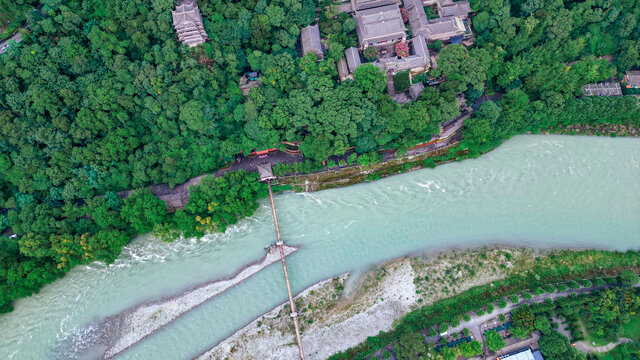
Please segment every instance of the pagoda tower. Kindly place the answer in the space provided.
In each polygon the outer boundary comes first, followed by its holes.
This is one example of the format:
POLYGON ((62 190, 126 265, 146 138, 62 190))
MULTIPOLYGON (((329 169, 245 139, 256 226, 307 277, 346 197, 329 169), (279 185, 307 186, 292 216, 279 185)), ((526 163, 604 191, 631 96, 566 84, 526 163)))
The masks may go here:
POLYGON ((174 11, 172 11, 173 24, 178 36, 179 41, 184 43, 191 47, 198 45, 207 41, 208 37, 204 29, 203 24, 202 17, 197 4, 196 0, 179 0, 174 11))

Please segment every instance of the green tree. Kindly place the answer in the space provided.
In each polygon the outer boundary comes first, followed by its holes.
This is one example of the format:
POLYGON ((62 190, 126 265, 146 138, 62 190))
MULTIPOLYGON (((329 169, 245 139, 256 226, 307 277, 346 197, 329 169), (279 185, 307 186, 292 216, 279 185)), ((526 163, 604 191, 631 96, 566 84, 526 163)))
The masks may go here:
POLYGON ((462 92, 467 90, 469 86, 479 89, 484 87, 483 83, 486 79, 486 73, 479 58, 474 56, 470 56, 468 51, 463 45, 454 44, 445 47, 440 53, 437 60, 437 69, 432 71, 434 76, 443 76, 449 80, 457 80, 459 83, 458 92, 462 92))
POLYGON ((639 282, 639 278, 636 272, 635 271, 626 269, 627 270, 623 270, 620 274, 621 281, 623 285, 634 285, 638 283, 639 282))
POLYGON ((363 64, 354 69, 354 81, 364 92, 375 96, 382 93, 386 87, 387 79, 381 69, 372 64, 363 64))
POLYGON ((548 319, 545 315, 540 314, 535 317, 534 323, 534 327, 538 330, 539 330, 543 333, 548 333, 551 329, 551 325, 548 319))
POLYGON ((495 352, 501 349, 506 345, 503 338, 502 337, 498 332, 494 331, 490 331, 490 332, 485 333, 485 339, 486 345, 491 351, 495 352))
POLYGON ((419 333, 407 332, 402 335, 396 344, 395 343, 394 351, 396 355, 399 360, 407 360, 416 359, 426 355, 426 345, 422 342, 426 339, 419 333))
POLYGON ((165 220, 166 214, 166 205, 163 201, 152 194, 149 189, 146 188, 133 191, 125 200, 122 207, 121 216, 129 222, 136 232, 142 234, 150 232, 156 224, 160 224, 165 220))
POLYGON ((546 359, 555 360, 565 359, 568 360, 575 359, 577 354, 575 349, 572 348, 568 338, 562 334, 556 331, 552 331, 547 334, 542 335, 539 341, 540 350, 546 359))

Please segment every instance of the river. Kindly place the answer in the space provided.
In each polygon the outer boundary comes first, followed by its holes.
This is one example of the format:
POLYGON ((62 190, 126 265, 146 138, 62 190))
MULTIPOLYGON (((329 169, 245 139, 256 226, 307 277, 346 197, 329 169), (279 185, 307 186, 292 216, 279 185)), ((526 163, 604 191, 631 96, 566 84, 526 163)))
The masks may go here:
MULTIPOLYGON (((495 244, 541 247, 591 247, 620 250, 640 248, 640 139, 528 135, 513 138, 494 151, 480 158, 399 175, 371 183, 313 193, 279 195, 275 199, 283 237, 287 243, 301 247, 288 261, 293 290, 297 292, 318 281, 346 271, 362 272, 370 265, 410 253, 495 244)), ((142 302, 161 298, 210 280, 231 275, 243 266, 262 257, 265 246, 276 241, 268 201, 264 200, 255 215, 220 235, 208 236, 200 240, 186 239, 167 244, 147 236, 137 238, 112 265, 93 264, 76 268, 64 278, 42 289, 40 293, 17 302, 14 312, 0 316, 0 359, 52 359, 73 357, 78 347, 70 348, 68 344, 77 343, 90 324, 142 302)), ((121 355, 121 359, 172 359, 191 358, 286 299, 281 267, 276 263, 238 286, 196 309, 121 355)))

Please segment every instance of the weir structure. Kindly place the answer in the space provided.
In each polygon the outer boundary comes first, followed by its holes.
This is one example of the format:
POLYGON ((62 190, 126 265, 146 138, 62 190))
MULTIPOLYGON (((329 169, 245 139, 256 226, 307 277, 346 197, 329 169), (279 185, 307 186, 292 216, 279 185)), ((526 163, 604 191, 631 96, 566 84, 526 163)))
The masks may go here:
POLYGON ((271 185, 271 180, 275 178, 272 174, 270 165, 268 163, 267 166, 259 166, 260 180, 267 182, 270 202, 277 238, 276 244, 279 248, 286 286, 287 287, 289 302, 291 310, 290 316, 294 323, 295 333, 300 356, 301 360, 305 360, 304 350, 303 349, 300 334, 295 304, 291 290, 284 250, 283 248, 284 244, 281 237, 273 196, 271 185))

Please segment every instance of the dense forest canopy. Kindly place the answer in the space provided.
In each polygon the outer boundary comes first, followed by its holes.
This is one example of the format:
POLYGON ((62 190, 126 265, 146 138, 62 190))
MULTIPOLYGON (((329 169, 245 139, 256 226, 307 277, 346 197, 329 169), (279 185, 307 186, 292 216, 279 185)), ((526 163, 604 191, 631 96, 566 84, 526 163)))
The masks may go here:
POLYGON ((11 34, 16 29, 21 26, 26 19, 26 15, 29 10, 34 8, 38 5, 38 0, 0 0, 0 39, 11 34))
MULTIPOLYGON (((462 92, 471 103, 485 94, 496 94, 496 101, 486 101, 465 127, 463 147, 476 156, 516 133, 539 130, 559 124, 611 122, 638 125, 640 117, 636 98, 577 98, 584 84, 603 80, 638 65, 640 5, 634 0, 563 1, 559 0, 472 0, 477 45, 469 49, 459 45, 448 45, 439 53, 438 68, 429 74, 447 79, 437 89, 428 87, 418 101, 400 105, 385 94, 386 76, 376 67, 364 64, 356 70, 353 81, 339 82, 335 65, 345 47, 354 45, 354 22, 347 14, 338 14, 335 6, 321 7, 313 0, 289 0, 199 1, 210 42, 191 49, 179 43, 170 21, 174 0, 142 0, 73 1, 43 0, 42 10, 26 13, 30 28, 22 43, 0 56, 0 229, 12 226, 18 238, 0 240, 0 309, 7 310, 12 299, 29 295, 77 264, 95 260, 112 261, 135 233, 153 230, 160 236, 196 235, 210 229, 220 230, 255 209, 255 199, 264 195, 264 189, 249 187, 249 193, 211 190, 209 204, 223 201, 235 204, 227 214, 199 206, 189 207, 173 216, 163 214, 163 205, 142 189, 129 199, 121 200, 113 192, 159 183, 178 184, 192 177, 218 169, 240 152, 281 146, 284 140, 298 142, 305 157, 320 162, 353 146, 360 155, 379 149, 407 149, 437 134, 440 123, 459 115, 455 93, 462 92), (327 48, 325 59, 318 61, 312 53, 300 58, 296 49, 300 28, 314 22, 317 15, 327 48), (246 100, 238 86, 240 75, 249 70, 260 71, 262 87, 251 89, 246 100)), ((232 181, 205 182, 205 186, 225 188, 253 181, 244 173, 232 181)))

